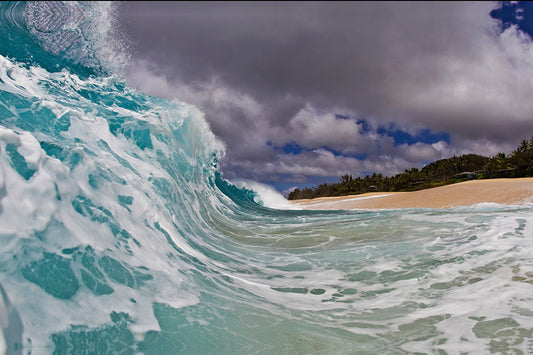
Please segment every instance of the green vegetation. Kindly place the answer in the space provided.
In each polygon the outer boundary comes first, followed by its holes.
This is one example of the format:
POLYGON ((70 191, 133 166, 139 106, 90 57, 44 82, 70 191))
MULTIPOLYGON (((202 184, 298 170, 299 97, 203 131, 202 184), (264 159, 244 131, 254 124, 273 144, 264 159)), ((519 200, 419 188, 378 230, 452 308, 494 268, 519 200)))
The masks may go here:
POLYGON ((512 178, 533 176, 533 137, 529 140, 522 140, 519 146, 508 155, 499 153, 490 158, 474 154, 469 154, 436 161, 426 166, 420 170, 413 168, 391 177, 387 177, 374 173, 363 178, 359 177, 353 178, 351 174, 346 174, 341 177, 339 182, 330 184, 324 183, 313 188, 295 189, 288 196, 288 200, 301 199, 306 199, 329 196, 339 196, 372 192, 415 191, 459 182, 471 179, 512 178))

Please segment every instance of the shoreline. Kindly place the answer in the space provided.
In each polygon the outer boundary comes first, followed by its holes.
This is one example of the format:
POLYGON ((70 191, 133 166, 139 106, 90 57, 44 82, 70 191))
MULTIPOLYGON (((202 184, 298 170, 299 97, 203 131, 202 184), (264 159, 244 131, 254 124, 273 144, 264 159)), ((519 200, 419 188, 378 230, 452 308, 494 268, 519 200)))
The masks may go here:
POLYGON ((478 180, 473 180, 427 189, 410 192, 375 192, 356 195, 329 197, 321 197, 312 199, 296 200, 289 200, 290 203, 305 210, 333 210, 356 209, 390 209, 413 208, 432 208, 447 209, 455 207, 466 206, 482 203, 492 203, 508 205, 522 205, 526 203, 533 203, 533 177, 525 178, 509 178, 478 180))

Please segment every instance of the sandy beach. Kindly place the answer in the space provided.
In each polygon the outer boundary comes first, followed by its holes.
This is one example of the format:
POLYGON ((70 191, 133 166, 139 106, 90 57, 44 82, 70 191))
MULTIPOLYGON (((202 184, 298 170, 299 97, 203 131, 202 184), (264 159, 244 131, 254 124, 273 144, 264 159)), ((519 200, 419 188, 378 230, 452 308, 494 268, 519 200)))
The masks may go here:
POLYGON ((292 203, 304 209, 332 210, 345 209, 387 209, 410 208, 448 208, 472 205, 480 203, 494 203, 510 205, 521 205, 525 203, 533 203, 533 178, 516 178, 514 179, 501 179, 475 180, 429 189, 411 192, 379 192, 337 197, 326 197, 303 200, 293 200, 292 203))

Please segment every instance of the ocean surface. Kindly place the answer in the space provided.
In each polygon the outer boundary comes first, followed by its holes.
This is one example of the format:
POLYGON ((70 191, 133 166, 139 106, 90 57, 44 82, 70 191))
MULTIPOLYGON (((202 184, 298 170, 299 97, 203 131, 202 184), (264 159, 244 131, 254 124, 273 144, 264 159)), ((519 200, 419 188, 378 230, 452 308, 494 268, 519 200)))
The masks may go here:
POLYGON ((128 58, 113 30, 115 6, 105 3, 1 2, 0 15, 0 354, 388 354, 533 353, 533 207, 485 204, 447 210, 430 209, 327 211, 289 210, 270 190, 225 180, 217 168, 225 149, 210 130, 201 111, 188 103, 154 98, 127 86, 119 71, 128 58))

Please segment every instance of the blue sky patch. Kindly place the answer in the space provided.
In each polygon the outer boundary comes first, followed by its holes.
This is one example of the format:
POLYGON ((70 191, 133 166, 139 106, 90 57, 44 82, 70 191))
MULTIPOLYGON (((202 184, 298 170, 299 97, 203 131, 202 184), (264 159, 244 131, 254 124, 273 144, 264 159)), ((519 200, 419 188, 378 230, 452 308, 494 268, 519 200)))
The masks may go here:
POLYGON ((297 155, 301 153, 304 149, 303 147, 294 142, 293 142, 285 144, 282 148, 282 150, 284 154, 293 154, 297 155))
POLYGON ((309 152, 313 151, 317 149, 323 149, 328 151, 334 154, 335 156, 350 157, 360 160, 365 160, 367 157, 367 153, 342 153, 341 151, 333 149, 327 146, 323 146, 314 148, 306 148, 301 146, 295 142, 290 142, 282 146, 275 146, 271 141, 267 141, 266 145, 273 148, 275 152, 286 154, 290 154, 297 155, 303 152, 309 152))
POLYGON ((445 132, 434 133, 429 129, 424 129, 419 131, 414 135, 411 134, 403 130, 393 127, 387 128, 381 127, 377 129, 377 134, 386 135, 394 138, 394 146, 397 146, 405 144, 411 145, 417 143, 432 144, 436 143, 440 141, 444 141, 449 144, 450 142, 450 137, 449 133, 445 132))
POLYGON ((272 147, 275 152, 286 154, 292 154, 297 155, 302 153, 302 152, 305 148, 301 146, 295 142, 290 142, 282 146, 275 146, 271 141, 267 141, 265 145, 272 147))
POLYGON ((359 132, 362 134, 368 133, 372 131, 372 127, 370 123, 365 119, 360 119, 356 121, 356 122, 359 127, 359 132))
POLYGON ((501 8, 492 11, 489 15, 493 18, 501 20, 504 30, 513 25, 517 25, 523 31, 527 33, 531 36, 533 36, 533 21, 527 19, 533 17, 533 3, 523 1, 516 3, 508 1, 503 1, 501 8))
POLYGON ((341 114, 335 114, 335 118, 338 119, 340 119, 347 120, 351 118, 349 115, 341 114))

